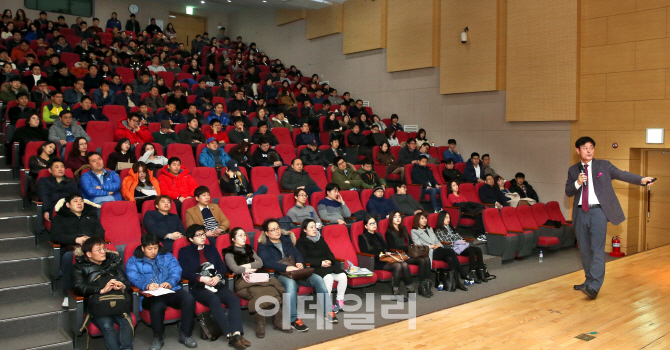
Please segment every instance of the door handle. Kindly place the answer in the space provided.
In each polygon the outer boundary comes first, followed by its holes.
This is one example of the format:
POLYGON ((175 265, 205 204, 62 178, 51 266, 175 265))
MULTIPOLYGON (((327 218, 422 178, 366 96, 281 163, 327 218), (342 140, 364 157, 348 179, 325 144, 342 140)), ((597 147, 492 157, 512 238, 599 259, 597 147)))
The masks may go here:
POLYGON ((647 217, 650 218, 650 212, 651 206, 650 208, 651 203, 651 199, 650 201, 651 195, 651 186, 647 186, 648 192, 648 208, 647 217))

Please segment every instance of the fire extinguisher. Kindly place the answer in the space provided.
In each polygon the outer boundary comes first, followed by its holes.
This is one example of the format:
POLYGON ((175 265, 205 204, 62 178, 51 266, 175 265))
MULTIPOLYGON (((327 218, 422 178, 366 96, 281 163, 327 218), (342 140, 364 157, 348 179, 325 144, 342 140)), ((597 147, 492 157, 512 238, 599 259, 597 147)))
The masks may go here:
POLYGON ((612 239, 612 253, 611 251, 609 255, 615 257, 621 257, 625 256, 625 253, 621 252, 620 249, 621 244, 620 237, 615 235, 612 239))

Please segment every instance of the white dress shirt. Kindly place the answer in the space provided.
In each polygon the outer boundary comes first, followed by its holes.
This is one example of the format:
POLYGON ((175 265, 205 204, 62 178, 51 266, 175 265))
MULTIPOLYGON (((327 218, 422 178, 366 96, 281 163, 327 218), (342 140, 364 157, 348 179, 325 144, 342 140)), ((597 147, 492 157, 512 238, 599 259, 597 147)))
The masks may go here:
MULTIPOLYGON (((600 204, 596 196, 594 189, 591 182, 593 178, 592 173, 592 160, 587 163, 582 163, 582 165, 586 167, 588 164, 587 173, 587 182, 586 182, 588 190, 588 196, 589 205, 600 204)), ((575 181, 575 185, 576 189, 580 188, 578 181, 575 181)), ((582 198, 580 193, 580 197, 578 205, 582 206, 582 198)))

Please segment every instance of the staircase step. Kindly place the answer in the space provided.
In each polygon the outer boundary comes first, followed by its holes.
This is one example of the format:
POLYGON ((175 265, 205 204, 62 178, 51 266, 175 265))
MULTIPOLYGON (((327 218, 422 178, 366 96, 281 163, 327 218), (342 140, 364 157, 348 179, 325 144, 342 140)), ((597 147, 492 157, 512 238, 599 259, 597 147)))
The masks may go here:
POLYGON ((13 171, 14 170, 5 168, 6 169, 0 168, 0 180, 1 182, 14 180, 13 179, 13 171))
POLYGON ((0 233, 0 252, 19 251, 24 250, 28 250, 35 247, 35 237, 32 233, 24 231, 25 232, 14 232, 0 233))
POLYGON ((62 297, 50 297, 21 302, 0 305, 0 339, 5 339, 11 337, 22 337, 29 338, 34 334, 35 330, 43 330, 66 329, 67 314, 61 306, 63 299, 62 297))
MULTIPOLYGON (((0 256, 0 280, 8 279, 25 276, 42 274, 43 272, 48 271, 49 264, 51 259, 46 250, 40 249, 29 249, 31 250, 26 250, 11 252, 3 252, 0 256)), ((0 312, 0 318, 2 315, 0 312)))
POLYGON ((33 350, 41 349, 50 350, 72 350, 72 342, 69 336, 64 331, 58 330, 54 330, 52 331, 47 331, 38 333, 34 333, 29 336, 22 336, 3 339, 3 349, 10 350, 20 350, 18 349, 33 350))
POLYGON ((24 230, 32 232, 33 225, 37 217, 36 211, 33 209, 29 209, 25 210, 15 211, 10 212, 0 213, 0 233, 7 233, 14 232, 18 230, 24 230))
POLYGON ((4 279, 0 280, 0 305, 4 304, 41 299, 51 297, 51 290, 50 281, 44 276, 40 274, 38 275, 29 275, 4 279))
POLYGON ((0 196, 6 196, 13 195, 11 196, 17 195, 21 195, 21 191, 20 182, 19 180, 8 180, 6 181, 0 181, 0 196))
POLYGON ((4 195, 0 197, 0 213, 14 212, 23 210, 23 201, 21 197, 17 195, 4 195))

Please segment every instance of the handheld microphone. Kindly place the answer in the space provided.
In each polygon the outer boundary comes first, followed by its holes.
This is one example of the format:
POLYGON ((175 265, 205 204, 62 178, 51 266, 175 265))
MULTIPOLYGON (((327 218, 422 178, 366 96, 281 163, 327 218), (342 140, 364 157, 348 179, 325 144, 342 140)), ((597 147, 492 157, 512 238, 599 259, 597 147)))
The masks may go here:
MULTIPOLYGON (((584 166, 580 161, 579 166, 580 174, 584 174, 585 168, 584 170, 584 166)), ((584 185, 588 184, 587 183, 587 181, 584 181, 584 185)))

